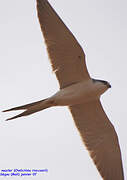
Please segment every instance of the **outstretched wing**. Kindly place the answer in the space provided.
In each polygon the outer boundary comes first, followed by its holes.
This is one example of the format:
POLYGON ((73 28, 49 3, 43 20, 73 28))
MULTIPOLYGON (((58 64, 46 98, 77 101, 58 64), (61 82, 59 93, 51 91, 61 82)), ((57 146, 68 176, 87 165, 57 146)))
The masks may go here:
POLYGON ((38 16, 41 27, 44 37, 48 52, 51 62, 53 70, 56 74, 58 80, 60 84, 60 88, 63 88, 69 85, 89 78, 89 75, 86 67, 85 60, 85 56, 83 51, 81 47, 73 35, 60 18, 56 13, 47 0, 37 0, 37 6, 38 16))
POLYGON ((76 105, 69 107, 70 110, 76 125, 79 131, 83 141, 87 148, 90 154, 90 155, 94 162, 97 168, 104 180, 124 180, 123 170, 120 149, 117 135, 113 126, 110 122, 105 113, 103 109, 99 100, 79 105, 76 105))

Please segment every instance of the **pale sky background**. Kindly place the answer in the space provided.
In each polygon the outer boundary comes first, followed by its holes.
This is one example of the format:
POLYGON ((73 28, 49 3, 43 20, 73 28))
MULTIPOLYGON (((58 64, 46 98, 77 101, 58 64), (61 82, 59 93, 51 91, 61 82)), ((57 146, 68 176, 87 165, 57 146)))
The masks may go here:
MULTIPOLYGON (((49 1, 75 36, 85 51, 87 58, 87 66, 90 73, 93 78, 103 79, 111 82, 112 88, 105 93, 101 99, 105 110, 109 118, 114 125, 118 135, 121 147, 125 176, 127 179, 127 120, 126 116, 127 110, 127 49, 126 51, 127 43, 127 13, 126 9, 127 5, 127 0, 80 0, 76 1, 72 0, 49 0, 49 1)), ((0 112, 0 169, 7 168, 33 168, 40 169, 47 168, 50 172, 44 173, 32 178, 26 177, 21 179, 50 180, 78 180, 100 180, 101 178, 82 142, 69 111, 66 107, 57 107, 48 109, 33 115, 6 122, 5 119, 14 115, 18 112, 5 113, 0 112)), ((0 2, 0 50, 0 101, 1 111, 8 108, 21 105, 42 99, 48 97, 56 92, 59 88, 58 83, 51 69, 48 59, 43 38, 41 32, 36 13, 36 0, 24 0, 20 1, 14 0, 5 0, 0 2)), ((22 178, 18 177, 13 177, 4 179, 13 179, 18 180, 22 178)))

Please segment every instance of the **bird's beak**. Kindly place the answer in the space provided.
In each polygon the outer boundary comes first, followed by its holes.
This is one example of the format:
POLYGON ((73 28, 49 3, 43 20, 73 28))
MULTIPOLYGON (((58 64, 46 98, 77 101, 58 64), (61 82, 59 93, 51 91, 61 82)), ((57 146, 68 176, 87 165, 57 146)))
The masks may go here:
POLYGON ((111 86, 112 85, 108 84, 108 87, 111 88, 111 86))

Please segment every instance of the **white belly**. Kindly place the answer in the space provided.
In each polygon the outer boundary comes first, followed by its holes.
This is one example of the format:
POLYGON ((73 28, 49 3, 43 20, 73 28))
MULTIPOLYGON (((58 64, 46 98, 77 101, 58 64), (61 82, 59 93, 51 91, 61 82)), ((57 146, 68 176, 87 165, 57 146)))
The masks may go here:
POLYGON ((61 106, 65 106, 69 105, 80 104, 86 102, 91 101, 95 99, 100 97, 100 96, 106 89, 103 84, 98 83, 94 83, 90 80, 88 81, 86 81, 74 84, 57 92, 54 96, 51 97, 52 100, 54 100, 56 105, 61 106))

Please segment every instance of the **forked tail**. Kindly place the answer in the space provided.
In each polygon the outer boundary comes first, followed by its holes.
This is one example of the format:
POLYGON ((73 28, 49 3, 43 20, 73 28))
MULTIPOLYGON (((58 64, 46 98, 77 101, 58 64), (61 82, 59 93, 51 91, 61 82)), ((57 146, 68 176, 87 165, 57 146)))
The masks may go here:
POLYGON ((22 106, 16 107, 6 110, 2 111, 5 112, 19 110, 25 110, 24 112, 20 114, 10 118, 6 120, 6 121, 18 118, 19 117, 26 116, 37 112, 52 106, 50 102, 50 101, 47 100, 49 99, 46 99, 39 101, 28 104, 22 106))

